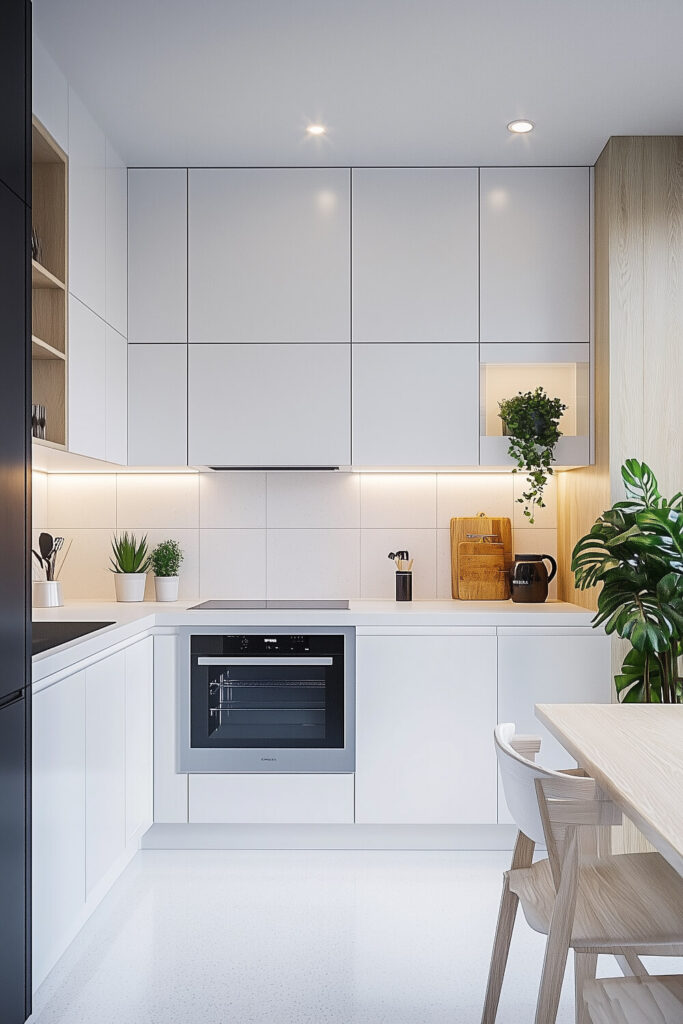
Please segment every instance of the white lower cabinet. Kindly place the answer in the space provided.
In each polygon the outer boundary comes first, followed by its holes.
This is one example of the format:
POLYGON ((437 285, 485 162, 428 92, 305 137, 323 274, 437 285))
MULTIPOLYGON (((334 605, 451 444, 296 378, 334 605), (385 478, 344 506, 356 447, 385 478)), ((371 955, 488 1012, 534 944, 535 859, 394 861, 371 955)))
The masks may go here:
POLYGON ((39 986, 138 847, 141 834, 151 823, 152 789, 152 638, 147 638, 33 693, 33 783, 32 806, 33 855, 32 918, 34 990, 39 986))
POLYGON ((189 778, 189 821, 195 823, 264 824, 313 824, 354 823, 354 776, 350 774, 191 774, 189 778))
POLYGON ((125 767, 125 654, 120 652, 86 669, 86 892, 90 893, 114 865, 125 849, 125 802, 126 790, 125 767))
POLYGON ((138 837, 151 826, 153 819, 153 673, 154 641, 151 636, 125 650, 125 835, 126 844, 138 837))
MULTIPOLYGON (((575 766, 575 762, 565 748, 552 736, 535 715, 534 708, 536 703, 609 703, 611 699, 611 639, 600 631, 577 629, 554 630, 548 627, 528 628, 504 628, 499 631, 498 646, 498 721, 515 723, 517 733, 539 735, 543 741, 536 761, 548 768, 557 769, 575 766)), ((502 790, 499 785, 499 820, 502 824, 511 822, 502 790)))
POLYGON ((34 988, 40 984, 80 927, 85 908, 85 673, 80 672, 33 695, 32 716, 32 904, 32 968, 34 988))
POLYGON ((496 719, 496 630, 483 631, 466 630, 438 635, 362 635, 357 637, 357 744, 355 821, 366 824, 479 824, 496 822, 496 767, 493 752, 493 730, 496 719))

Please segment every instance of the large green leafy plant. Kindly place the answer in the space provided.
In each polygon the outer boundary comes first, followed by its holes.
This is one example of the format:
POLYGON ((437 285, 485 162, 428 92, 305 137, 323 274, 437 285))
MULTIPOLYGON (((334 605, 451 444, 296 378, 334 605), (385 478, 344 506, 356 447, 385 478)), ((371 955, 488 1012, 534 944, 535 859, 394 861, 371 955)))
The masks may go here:
POLYGON ((508 454, 517 462, 513 472, 523 471, 527 473, 528 488, 517 501, 524 504, 524 514, 533 525, 536 508, 544 508, 543 493, 549 477, 553 474, 552 464, 555 446, 562 435, 558 425, 562 414, 567 408, 559 398, 550 398, 541 386, 532 391, 518 394, 499 403, 499 414, 509 438, 508 454))
POLYGON ((647 465, 636 460, 628 460, 621 469, 627 499, 617 503, 598 518, 591 530, 574 548, 572 563, 577 588, 583 590, 603 583, 593 624, 629 641, 632 647, 624 659, 621 671, 615 678, 619 700, 633 702, 683 703, 683 681, 679 668, 679 659, 683 653, 683 495, 679 493, 669 500, 661 496, 655 476, 647 465))

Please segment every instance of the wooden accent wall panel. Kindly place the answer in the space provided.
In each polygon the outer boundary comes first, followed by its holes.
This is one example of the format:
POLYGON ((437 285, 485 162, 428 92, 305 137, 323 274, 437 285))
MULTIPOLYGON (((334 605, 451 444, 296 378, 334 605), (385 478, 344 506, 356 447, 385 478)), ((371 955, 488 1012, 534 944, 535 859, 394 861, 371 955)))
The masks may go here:
POLYGON ((623 496, 619 467, 627 457, 643 458, 655 471, 666 494, 683 488, 683 404, 679 398, 683 373, 683 137, 617 137, 610 139, 595 167, 595 401, 596 465, 558 475, 558 525, 559 597, 594 608, 597 592, 575 592, 569 567, 572 547, 605 507, 623 496))

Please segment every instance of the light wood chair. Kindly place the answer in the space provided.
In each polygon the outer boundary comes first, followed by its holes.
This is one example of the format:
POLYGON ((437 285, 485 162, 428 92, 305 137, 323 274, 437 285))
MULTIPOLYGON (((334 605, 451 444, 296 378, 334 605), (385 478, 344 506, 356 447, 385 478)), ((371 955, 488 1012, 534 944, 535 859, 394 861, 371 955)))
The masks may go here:
POLYGON ((591 981, 585 985, 583 995, 592 1024, 683 1024, 683 975, 648 976, 609 978, 591 981))
POLYGON ((542 742, 537 737, 515 736, 514 724, 497 725, 494 740, 507 806, 519 829, 510 870, 506 871, 481 1024, 495 1024, 497 1011, 517 908, 519 902, 531 928, 548 936, 534 1024, 555 1024, 560 994, 569 948, 574 949, 576 1024, 591 1024, 582 994, 585 983, 594 978, 598 954, 613 954, 625 975, 648 975, 638 955, 683 955, 683 880, 658 853, 609 854, 610 826, 621 823, 621 812, 582 770, 551 771, 533 762, 542 742), (545 843, 549 857, 533 862, 535 844, 545 843))

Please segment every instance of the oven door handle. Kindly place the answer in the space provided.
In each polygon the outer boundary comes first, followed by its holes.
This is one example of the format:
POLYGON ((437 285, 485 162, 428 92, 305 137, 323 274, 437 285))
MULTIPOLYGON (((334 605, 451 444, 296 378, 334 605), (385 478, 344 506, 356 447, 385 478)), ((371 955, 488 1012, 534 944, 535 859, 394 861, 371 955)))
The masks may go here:
POLYGON ((197 666, 233 667, 240 666, 330 666, 334 663, 332 657, 320 657, 302 658, 273 655, 267 658, 261 657, 238 657, 234 658, 218 657, 197 657, 197 666))

